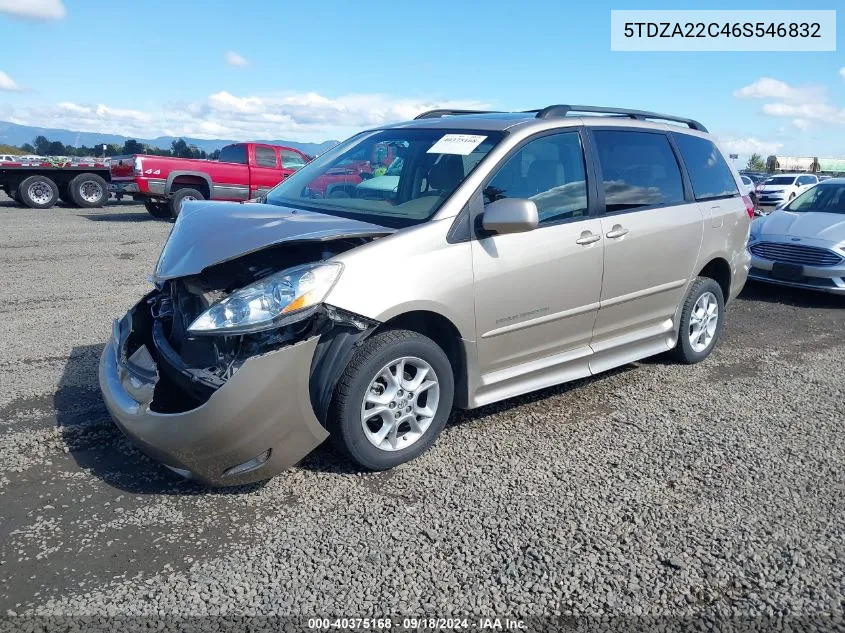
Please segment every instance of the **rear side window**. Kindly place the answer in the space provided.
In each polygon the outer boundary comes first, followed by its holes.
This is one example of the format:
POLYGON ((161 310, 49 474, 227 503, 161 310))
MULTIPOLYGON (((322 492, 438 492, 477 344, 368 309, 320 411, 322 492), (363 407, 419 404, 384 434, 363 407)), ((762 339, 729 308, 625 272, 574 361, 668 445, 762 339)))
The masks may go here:
POLYGON ((275 151, 271 148, 263 146, 256 146, 255 148, 256 166, 275 168, 277 164, 275 151))
POLYGON ((717 147, 709 140, 685 134, 675 133, 674 137, 688 172, 696 200, 703 200, 740 195, 731 171, 717 147))
POLYGON ((239 144, 235 145, 230 145, 223 148, 220 153, 219 162, 235 163, 242 164, 247 164, 247 149, 246 145, 239 144))
POLYGON ((668 138, 664 134, 632 131, 610 130, 597 130, 593 132, 602 175, 606 209, 608 213, 662 205, 681 204, 685 202, 681 172, 668 138))

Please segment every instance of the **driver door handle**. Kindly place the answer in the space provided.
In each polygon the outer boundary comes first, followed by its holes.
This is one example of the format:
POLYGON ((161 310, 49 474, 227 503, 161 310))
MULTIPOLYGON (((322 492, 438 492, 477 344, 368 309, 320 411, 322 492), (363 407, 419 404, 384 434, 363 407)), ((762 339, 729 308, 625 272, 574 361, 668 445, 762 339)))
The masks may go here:
POLYGON ((606 237, 613 239, 621 237, 627 234, 630 231, 618 224, 613 226, 611 230, 607 234, 606 232, 606 237))
POLYGON ((576 244, 583 245, 587 245, 595 242, 601 239, 601 235, 596 235, 588 231, 583 231, 579 239, 576 240, 576 244))

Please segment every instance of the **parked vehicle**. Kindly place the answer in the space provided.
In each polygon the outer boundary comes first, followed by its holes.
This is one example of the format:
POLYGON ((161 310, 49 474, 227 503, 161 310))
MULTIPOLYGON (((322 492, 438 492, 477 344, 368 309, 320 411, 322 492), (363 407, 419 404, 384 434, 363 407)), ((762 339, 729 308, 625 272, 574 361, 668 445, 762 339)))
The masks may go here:
POLYGON ((772 211, 779 205, 787 203, 811 187, 818 183, 818 177, 813 174, 779 174, 769 178, 757 186, 759 201, 758 205, 763 213, 772 211))
POLYGON ((0 163, 17 163, 20 159, 20 157, 13 155, 4 155, 0 154, 0 163))
POLYGON ((827 180, 809 189, 781 208, 762 218, 758 218, 752 223, 748 246, 752 256, 749 278, 765 282, 824 291, 837 294, 845 294, 845 177, 827 180))
POLYGON ((742 189, 745 195, 749 196, 756 210, 759 200, 756 190, 756 185, 752 178, 744 174, 740 174, 740 178, 742 186, 742 189))
POLYGON ((739 173, 741 176, 745 176, 749 178, 753 181, 755 185, 759 184, 772 176, 772 174, 765 172, 760 172, 745 170, 740 170, 739 173))
POLYGON ((36 209, 44 209, 51 208, 60 200, 70 205, 85 208, 101 207, 108 201, 109 166, 101 163, 78 163, 20 162, 0 163, 0 188, 10 197, 20 204, 36 209))
POLYGON ((433 444, 454 406, 474 408, 669 351, 684 364, 705 360, 720 337, 726 305, 744 286, 750 258, 746 245, 753 208, 737 177, 700 122, 640 111, 557 105, 532 112, 469 114, 434 110, 411 122, 364 131, 322 155, 268 193, 265 204, 187 203, 176 221, 153 272, 154 289, 116 322, 100 361, 99 378, 105 402, 118 426, 149 454, 179 474, 212 485, 232 485, 268 478, 298 461, 328 437, 364 469, 384 470, 416 457, 433 444), (395 189, 383 197, 321 197, 311 185, 333 170, 380 145, 392 147, 403 160, 395 189))
POLYGON ((330 198, 356 197, 356 192, 359 185, 368 179, 385 175, 396 158, 396 148, 386 143, 370 147, 360 149, 317 178, 310 182, 308 196, 315 198, 323 197, 330 198))
POLYGON ((185 200, 219 200, 242 201, 262 196, 277 184, 307 164, 306 156, 294 148, 255 143, 238 143, 226 146, 221 151, 218 161, 139 155, 119 156, 111 159, 111 191, 119 196, 128 194, 143 202, 148 212, 156 218, 178 217, 185 200))

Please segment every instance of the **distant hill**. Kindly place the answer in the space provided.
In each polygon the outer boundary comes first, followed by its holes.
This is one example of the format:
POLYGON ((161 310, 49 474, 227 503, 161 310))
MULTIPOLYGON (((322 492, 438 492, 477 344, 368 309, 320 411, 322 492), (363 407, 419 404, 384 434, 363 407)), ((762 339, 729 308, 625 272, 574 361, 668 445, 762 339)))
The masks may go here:
MULTIPOLYGON (((126 140, 133 138, 143 144, 169 150, 172 141, 181 137, 165 136, 149 139, 110 134, 74 131, 63 129, 35 127, 0 121, 0 143, 19 146, 25 143, 31 143, 36 136, 43 135, 51 141, 59 141, 64 144, 76 147, 84 145, 89 147, 98 144, 123 144, 126 140)), ((254 139, 259 142, 292 147, 312 156, 323 152, 335 145, 339 141, 328 141, 321 143, 305 143, 283 140, 266 140, 254 139)), ((187 137, 182 137, 188 145, 194 145, 208 153, 238 141, 221 139, 199 139, 187 137)))

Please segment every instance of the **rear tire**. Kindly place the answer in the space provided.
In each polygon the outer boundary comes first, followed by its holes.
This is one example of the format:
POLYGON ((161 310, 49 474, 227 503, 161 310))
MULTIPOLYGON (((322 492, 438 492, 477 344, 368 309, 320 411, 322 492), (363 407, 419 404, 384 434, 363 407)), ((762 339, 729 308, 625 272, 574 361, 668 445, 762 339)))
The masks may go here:
POLYGON ((74 204, 79 207, 84 208, 94 208, 104 206, 108 200, 109 196, 108 187, 106 182, 103 178, 96 174, 88 173, 83 173, 73 178, 68 185, 68 192, 74 204))
POLYGON ((205 200, 204 194, 192 188, 182 188, 173 193, 169 200, 169 208, 170 214, 173 219, 176 219, 181 211, 183 203, 187 200, 205 200))
POLYGON ((48 177, 40 175, 35 175, 29 177, 22 181, 18 188, 18 194, 21 203, 30 208, 37 209, 48 209, 55 205, 59 197, 59 193, 58 188, 54 181, 48 177))
POLYGON ((705 360, 710 354, 717 343, 721 333, 724 321, 724 299, 721 287, 714 279, 699 276, 693 283, 685 299, 681 313, 678 342, 670 354, 678 361, 687 364, 694 364, 705 360))
POLYGON ((454 393, 454 380, 451 365, 445 353, 434 341, 418 333, 405 330, 390 330, 371 336, 356 352, 346 367, 337 385, 329 417, 330 437, 337 448, 366 469, 378 471, 392 468, 417 457, 431 447, 444 427, 452 408, 454 393), (385 399, 383 404, 374 403, 370 398, 385 399), (401 380, 391 380, 400 370, 402 374, 401 380), (422 382, 418 384, 413 381, 418 378, 422 382))
POLYGON ((171 215, 170 209, 168 203, 156 202, 148 200, 144 202, 145 208, 151 216, 157 219, 169 219, 171 215))

